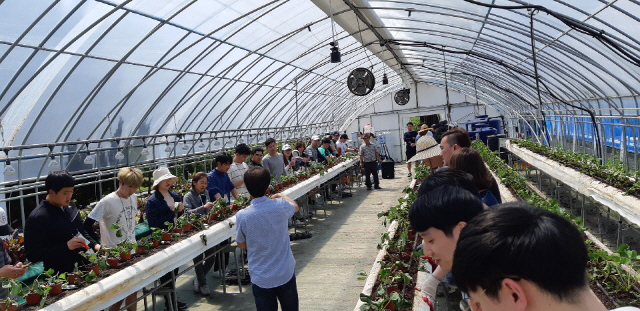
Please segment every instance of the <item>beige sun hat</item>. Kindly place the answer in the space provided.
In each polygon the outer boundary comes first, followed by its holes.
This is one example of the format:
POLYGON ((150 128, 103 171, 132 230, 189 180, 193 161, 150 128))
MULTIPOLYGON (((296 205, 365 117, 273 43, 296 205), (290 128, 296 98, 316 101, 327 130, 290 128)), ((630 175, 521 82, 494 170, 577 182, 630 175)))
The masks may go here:
POLYGON ((406 162, 411 162, 418 161, 431 158, 437 156, 441 155, 441 150, 438 143, 436 141, 432 136, 421 136, 418 140, 416 144, 416 155, 411 158, 406 162))
POLYGON ((423 124, 420 128, 418 132, 421 136, 424 135, 426 135, 429 130, 433 130, 430 128, 425 124, 423 124))
POLYGON ((168 168, 164 167, 161 167, 155 170, 154 169, 153 176, 154 182, 152 188, 154 188, 161 182, 168 179, 174 179, 174 183, 178 181, 178 177, 177 177, 170 172, 168 168))

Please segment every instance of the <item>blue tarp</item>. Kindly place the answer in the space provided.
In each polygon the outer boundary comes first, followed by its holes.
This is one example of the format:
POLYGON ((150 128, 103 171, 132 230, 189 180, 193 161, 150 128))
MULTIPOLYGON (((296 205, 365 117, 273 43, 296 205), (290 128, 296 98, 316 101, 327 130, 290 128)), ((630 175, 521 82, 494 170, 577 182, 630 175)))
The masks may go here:
MULTIPOLYGON (((623 138, 623 127, 626 126, 625 130, 626 142, 626 150, 630 152, 637 152, 635 140, 636 137, 640 138, 639 119, 599 118, 598 122, 602 123, 600 135, 604 138, 603 143, 607 146, 614 148, 621 149, 623 138)), ((555 117, 546 117, 546 123, 548 129, 554 137, 558 135, 558 130, 564 137, 573 138, 576 134, 576 139, 580 139, 586 141, 593 142, 594 132, 590 117, 573 117, 557 116, 555 117)))

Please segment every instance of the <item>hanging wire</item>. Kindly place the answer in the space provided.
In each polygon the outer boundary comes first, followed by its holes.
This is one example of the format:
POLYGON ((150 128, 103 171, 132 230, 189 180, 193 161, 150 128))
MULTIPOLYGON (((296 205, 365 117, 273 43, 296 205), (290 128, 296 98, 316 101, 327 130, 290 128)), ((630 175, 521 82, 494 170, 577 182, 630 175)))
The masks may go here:
POLYGON ((542 107, 543 103, 541 95, 540 86, 540 81, 538 72, 537 59, 535 44, 534 24, 534 20, 533 16, 537 13, 537 10, 533 9, 530 12, 530 34, 532 53, 532 58, 534 70, 534 76, 536 83, 536 88, 538 100, 538 109, 540 114, 542 118, 542 129, 544 138, 548 145, 551 145, 551 137, 549 133, 548 129, 546 125, 546 116, 544 112, 542 107))
POLYGON ((359 20, 359 19, 356 15, 356 19, 358 27, 361 43, 362 47, 367 58, 371 65, 372 71, 374 66, 367 52, 367 50, 365 47, 362 36, 362 31, 360 27, 359 20))
POLYGON ((335 32, 334 23, 332 7, 331 0, 330 1, 330 5, 331 21, 332 35, 332 39, 334 43, 336 42, 335 37, 335 32))

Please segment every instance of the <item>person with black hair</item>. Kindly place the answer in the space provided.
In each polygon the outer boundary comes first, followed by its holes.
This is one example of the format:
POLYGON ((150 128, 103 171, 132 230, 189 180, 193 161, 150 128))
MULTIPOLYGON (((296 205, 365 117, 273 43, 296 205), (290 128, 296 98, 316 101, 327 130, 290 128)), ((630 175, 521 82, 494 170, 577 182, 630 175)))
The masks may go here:
MULTIPOLYGON (((532 208, 525 201, 499 205, 499 208, 489 210, 471 219, 460 233, 453 259, 453 275, 459 288, 469 294, 470 298, 466 301, 472 310, 490 311, 495 310, 543 311, 550 310, 605 311, 606 309, 590 288, 588 283, 587 268, 588 254, 583 235, 575 226, 561 216, 545 210, 532 208)), ((625 307, 615 310, 640 310, 634 307, 625 307)))
POLYGON ((416 230, 423 239, 423 250, 425 255, 431 257, 438 266, 421 284, 417 284, 424 298, 434 301, 437 286, 451 269, 453 262, 453 255, 460 232, 471 219, 481 213, 484 209, 482 202, 476 195, 460 187, 446 184, 432 189, 417 198, 409 211, 409 220, 412 228, 416 230))
POLYGON ((89 262, 79 253, 87 250, 98 251, 101 246, 91 239, 82 227, 82 222, 76 224, 77 209, 71 203, 75 182, 74 178, 68 173, 64 171, 53 171, 45 178, 45 190, 48 196, 30 214, 26 221, 24 231, 24 245, 27 258, 32 262, 42 261, 45 270, 50 268, 58 272, 73 272, 76 263, 81 266, 85 265, 89 262))
POLYGON ((370 176, 373 175, 373 183, 375 189, 382 189, 379 185, 379 181, 377 165, 382 163, 379 152, 381 150, 376 146, 370 143, 371 134, 367 133, 363 135, 364 142, 359 149, 360 161, 360 167, 364 169, 365 181, 366 186, 368 191, 372 189, 372 185, 370 176))
POLYGON ((253 167, 246 172, 244 177, 246 186, 252 198, 250 205, 236 214, 236 238, 238 247, 247 250, 249 267, 251 272, 252 289, 258 311, 278 309, 278 300, 283 311, 295 311, 299 310, 299 304, 295 274, 295 267, 296 263, 291 250, 288 227, 288 221, 298 210, 298 206, 294 200, 280 193, 274 194, 270 198, 265 195, 270 183, 270 173, 263 168, 253 167))
POLYGON ((467 131, 463 129, 459 128, 454 128, 445 132, 441 135, 440 146, 441 152, 445 166, 449 166, 449 162, 454 151, 455 151, 461 148, 467 148, 471 147, 471 141, 467 131))
POLYGON ((251 157, 248 166, 251 167, 257 166, 258 167, 262 167, 262 160, 264 155, 264 151, 261 147, 256 147, 251 150, 251 157))
POLYGON ((478 193, 478 189, 473 180, 473 176, 468 173, 459 170, 451 169, 447 169, 443 170, 437 171, 426 177, 421 183, 416 196, 421 196, 441 185, 447 185, 456 186, 466 190, 472 193, 478 193))
POLYGON ((350 152, 356 151, 357 150, 353 148, 349 148, 347 144, 348 136, 347 134, 341 134, 339 140, 336 144, 337 154, 340 155, 350 152))
POLYGON ((248 193, 244 184, 244 173, 248 170, 249 166, 245 161, 249 156, 251 152, 250 148, 244 143, 236 146, 233 161, 227 173, 236 189, 238 194, 244 194, 248 193))
POLYGON ((324 157, 325 159, 332 156, 330 143, 331 143, 331 139, 327 138, 323 138, 321 141, 321 145, 318 149, 318 153, 324 157))
POLYGON ((416 139, 418 132, 414 130, 413 126, 414 126, 412 122, 407 122, 407 132, 405 132, 403 136, 406 146, 405 151, 407 162, 407 167, 409 172, 408 177, 412 177, 411 162, 409 161, 416 153, 416 139))
POLYGON ((227 173, 229 170, 233 161, 231 156, 225 153, 221 153, 215 157, 216 164, 216 168, 207 174, 208 183, 206 188, 211 199, 215 200, 226 197, 228 202, 231 203, 231 194, 234 198, 238 198, 238 193, 228 174, 227 173))
POLYGON ((280 180, 281 176, 286 175, 284 165, 284 158, 282 154, 278 152, 278 147, 276 141, 272 138, 268 138, 265 142, 265 146, 267 151, 267 155, 263 157, 262 164, 263 167, 268 170, 270 174, 274 176, 278 180, 280 180))

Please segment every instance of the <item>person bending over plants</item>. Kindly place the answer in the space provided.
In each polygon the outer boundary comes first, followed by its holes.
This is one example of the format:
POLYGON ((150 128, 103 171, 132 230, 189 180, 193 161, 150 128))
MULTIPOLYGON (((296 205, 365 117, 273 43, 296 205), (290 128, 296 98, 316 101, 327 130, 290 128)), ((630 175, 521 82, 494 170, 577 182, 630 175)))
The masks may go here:
POLYGON ((74 223, 77 209, 71 203, 75 182, 74 178, 68 173, 64 171, 53 171, 46 177, 45 182, 46 199, 39 204, 30 214, 25 223, 24 234, 25 241, 24 245, 27 258, 32 262, 42 261, 45 270, 52 269, 58 272, 72 272, 76 263, 83 267, 87 262, 80 253, 90 249, 98 251, 101 246, 94 241, 90 241, 88 235, 80 225, 74 223))
MULTIPOLYGON (((472 310, 492 311, 497 310, 534 311, 551 310, 607 311, 588 285, 587 268, 588 254, 583 235, 568 221, 556 214, 540 209, 534 209, 524 202, 500 204, 498 208, 489 210, 471 219, 460 233, 457 246, 453 258, 453 276, 460 289, 469 294, 468 303, 472 310)), ((623 311, 640 310, 635 307, 624 307, 615 310, 623 311)))
MULTIPOLYGON (((191 191, 185 195, 184 199, 185 209, 186 213, 191 213, 201 215, 207 215, 210 209, 215 205, 211 202, 209 194, 206 188, 208 181, 207 174, 203 172, 197 172, 193 177, 191 181, 191 191)), ((205 296, 210 295, 210 291, 206 279, 206 275, 213 266, 216 261, 216 256, 214 255, 217 251, 216 246, 207 250, 193 259, 195 266, 196 277, 193 282, 194 291, 205 296)))
POLYGON ((278 300, 283 311, 299 310, 299 304, 295 274, 295 262, 290 245, 288 226, 288 221, 298 210, 298 206, 293 199, 279 193, 274 195, 270 198, 265 195, 270 183, 270 173, 263 168, 252 167, 245 174, 244 179, 249 193, 253 199, 250 205, 236 214, 236 228, 237 244, 239 248, 247 250, 253 293, 257 311, 273 311, 278 310, 278 300))
MULTIPOLYGON (((95 222, 99 222, 100 232, 100 240, 103 247, 108 248, 114 248, 120 243, 127 240, 131 243, 136 243, 135 230, 136 224, 137 202, 137 198, 135 194, 142 183, 143 179, 143 175, 141 170, 133 167, 126 167, 120 169, 117 175, 119 186, 117 190, 109 194, 100 200, 89 214, 84 223, 84 228, 87 233, 98 241, 98 238, 93 230, 93 226, 95 222)), ((137 298, 136 292, 126 297, 125 305, 133 304, 126 309, 132 311, 136 310, 135 302, 137 298)), ((122 301, 118 301, 108 309, 115 311, 120 309, 122 301)))
POLYGON ((431 256, 438 267, 426 278, 425 282, 417 285, 424 297, 434 302, 437 286, 451 269, 453 262, 453 255, 460 232, 470 220, 482 212, 484 208, 482 201, 474 194, 460 187, 446 184, 434 188, 418 197, 409 211, 409 219, 411 226, 419 233, 423 240, 423 250, 425 255, 431 256))

